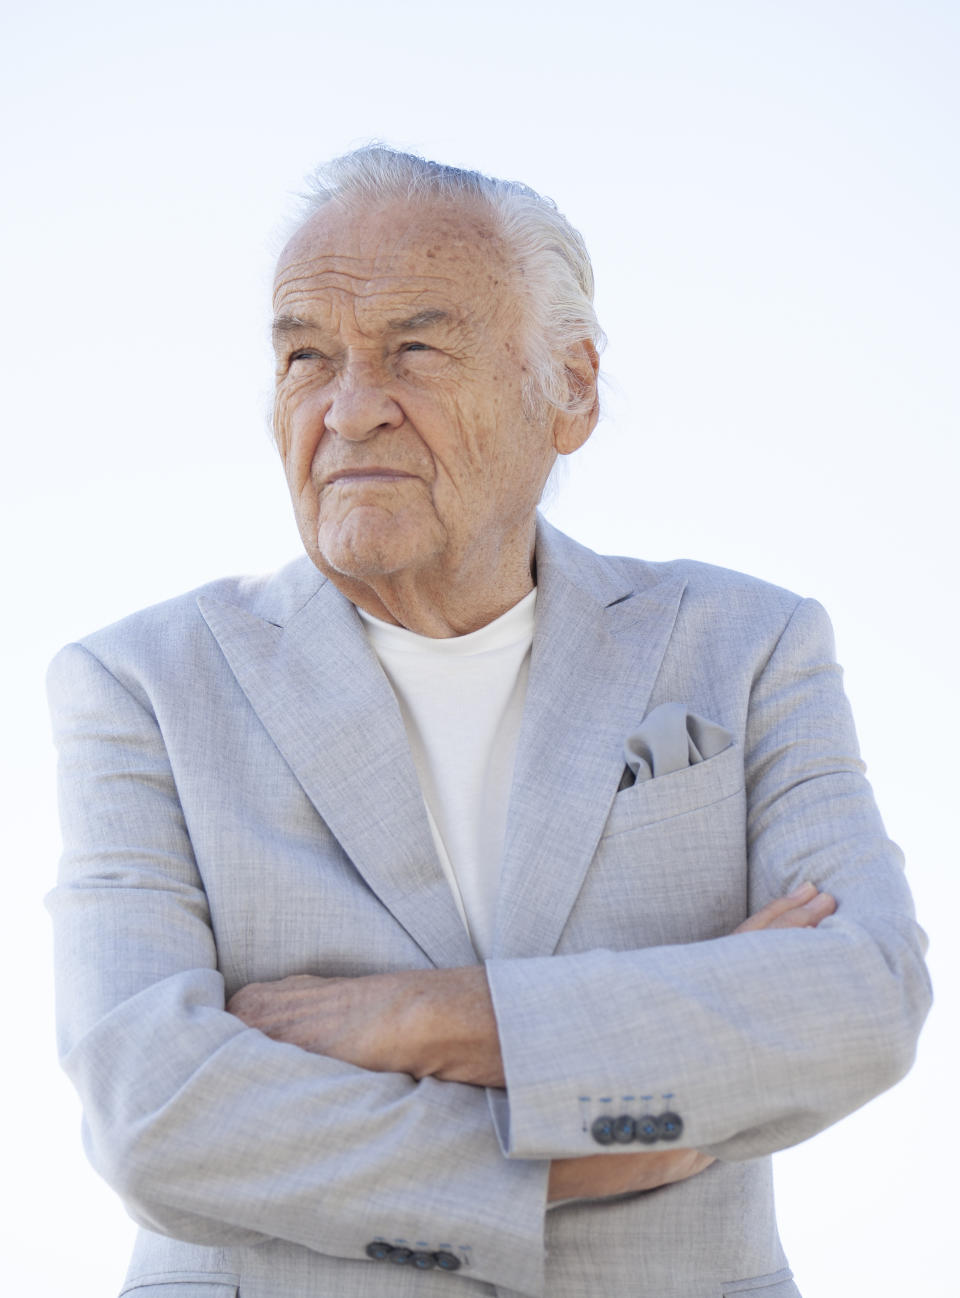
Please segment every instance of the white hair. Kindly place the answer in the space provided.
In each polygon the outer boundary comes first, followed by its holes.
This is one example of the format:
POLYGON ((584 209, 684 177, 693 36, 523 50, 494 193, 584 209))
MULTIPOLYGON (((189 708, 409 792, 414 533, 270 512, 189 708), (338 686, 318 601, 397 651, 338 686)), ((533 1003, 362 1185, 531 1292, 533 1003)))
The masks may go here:
POLYGON ((376 202, 393 199, 416 202, 444 196, 482 201, 491 212, 494 227, 519 273, 513 276, 525 297, 527 306, 525 406, 532 417, 550 407, 572 413, 591 409, 595 398, 593 386, 584 386, 564 361, 574 346, 587 339, 600 351, 605 341, 593 307, 594 276, 583 238, 558 210, 554 201, 523 184, 431 161, 379 144, 371 144, 324 163, 309 177, 301 224, 332 200, 376 202))

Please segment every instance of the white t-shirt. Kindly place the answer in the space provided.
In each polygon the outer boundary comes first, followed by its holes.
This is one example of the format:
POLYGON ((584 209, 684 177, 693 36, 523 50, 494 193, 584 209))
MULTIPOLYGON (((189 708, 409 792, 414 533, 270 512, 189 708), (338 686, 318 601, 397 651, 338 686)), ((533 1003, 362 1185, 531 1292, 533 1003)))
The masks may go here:
POLYGON ((436 848, 459 910, 478 955, 483 959, 490 950, 514 760, 528 677, 536 599, 536 589, 498 619, 471 634, 450 638, 430 638, 384 622, 359 609, 368 637, 399 701, 436 848))

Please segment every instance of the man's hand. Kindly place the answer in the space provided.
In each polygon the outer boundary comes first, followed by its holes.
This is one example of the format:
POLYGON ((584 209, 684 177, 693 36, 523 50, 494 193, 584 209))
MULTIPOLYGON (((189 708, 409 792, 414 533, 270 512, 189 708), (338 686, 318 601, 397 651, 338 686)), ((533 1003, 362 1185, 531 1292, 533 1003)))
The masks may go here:
POLYGON ((836 901, 829 893, 819 893, 814 883, 805 882, 786 897, 772 901, 750 916, 733 930, 734 934, 771 929, 803 927, 815 927, 825 918, 836 911, 836 901))
POLYGON ((716 1159, 697 1150, 683 1148, 664 1152, 644 1152, 611 1156, 603 1154, 553 1160, 550 1165, 547 1197, 549 1202, 575 1198, 601 1198, 653 1189, 692 1177, 709 1167, 716 1159))
POLYGON ((406 971, 349 978, 325 978, 299 974, 274 982, 249 984, 238 991, 227 1004, 228 1011, 272 1038, 373 1071, 406 1072, 418 1079, 431 1074, 441 1080, 502 1087, 504 1080, 497 1027, 484 968, 479 965, 450 970, 406 971))

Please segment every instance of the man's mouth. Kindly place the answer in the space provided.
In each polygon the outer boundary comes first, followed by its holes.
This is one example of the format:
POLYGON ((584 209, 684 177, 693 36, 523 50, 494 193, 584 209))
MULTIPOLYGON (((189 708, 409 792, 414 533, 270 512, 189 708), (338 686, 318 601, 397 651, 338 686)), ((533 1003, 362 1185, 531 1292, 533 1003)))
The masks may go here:
POLYGON ((410 478, 415 476, 400 470, 379 466, 362 466, 352 468, 342 469, 330 474, 324 481, 324 485, 328 486, 334 483, 344 483, 370 481, 390 481, 410 478))

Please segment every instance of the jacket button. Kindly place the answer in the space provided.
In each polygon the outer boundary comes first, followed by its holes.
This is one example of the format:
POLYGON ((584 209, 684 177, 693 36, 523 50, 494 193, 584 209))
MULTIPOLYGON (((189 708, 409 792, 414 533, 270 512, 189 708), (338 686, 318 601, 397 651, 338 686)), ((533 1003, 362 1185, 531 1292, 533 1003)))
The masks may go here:
POLYGON ((625 1114, 617 1117, 613 1124, 613 1140, 618 1143, 624 1144, 633 1142, 635 1135, 635 1124, 633 1118, 625 1114))
POLYGON ((615 1120, 609 1116, 602 1116, 594 1120, 591 1129, 591 1133, 594 1140, 601 1145, 608 1145, 612 1143, 614 1139, 614 1124, 615 1120))
POLYGON ((413 1256, 412 1250, 402 1247, 392 1247, 387 1255, 387 1261, 396 1265, 403 1265, 408 1263, 413 1256))
POLYGON ((677 1113, 668 1112, 657 1116, 656 1124, 659 1137, 664 1140, 671 1141, 678 1139, 683 1130, 683 1121, 677 1113))
POLYGON ((660 1136, 657 1119, 650 1115, 644 1115, 636 1120, 635 1127, 635 1140, 645 1144, 651 1144, 656 1142, 660 1136))
POLYGON ((447 1271, 455 1271, 459 1269, 461 1264, 459 1259, 451 1253, 443 1251, 439 1251, 433 1254, 436 1264, 438 1268, 447 1271))
POLYGON ((425 1270, 433 1269, 437 1265, 435 1257, 432 1253, 419 1251, 414 1251, 409 1259, 409 1264, 418 1269, 425 1270))
POLYGON ((392 1250, 392 1246, 388 1243, 384 1241, 373 1241, 366 1246, 365 1252, 369 1258, 376 1260, 385 1260, 392 1250))

